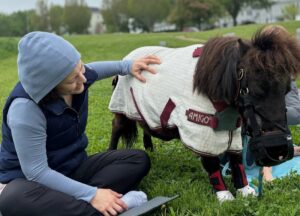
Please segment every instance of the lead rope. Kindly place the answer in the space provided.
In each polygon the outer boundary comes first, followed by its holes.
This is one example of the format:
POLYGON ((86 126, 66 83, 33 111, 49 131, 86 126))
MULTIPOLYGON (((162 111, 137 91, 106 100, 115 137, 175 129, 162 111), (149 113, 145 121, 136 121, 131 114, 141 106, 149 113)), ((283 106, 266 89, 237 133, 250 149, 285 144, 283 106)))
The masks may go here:
POLYGON ((258 197, 262 197, 263 193, 263 167, 260 167, 259 169, 258 184, 258 197))

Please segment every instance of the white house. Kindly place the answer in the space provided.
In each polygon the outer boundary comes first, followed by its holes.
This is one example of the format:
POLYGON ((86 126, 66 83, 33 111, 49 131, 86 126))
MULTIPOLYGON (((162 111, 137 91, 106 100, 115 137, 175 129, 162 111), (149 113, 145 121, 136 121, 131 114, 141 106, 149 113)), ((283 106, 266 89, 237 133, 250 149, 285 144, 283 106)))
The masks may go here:
MULTIPOLYGON (((252 22, 255 23, 270 23, 278 21, 280 21, 280 16, 281 18, 283 14, 282 12, 285 7, 289 5, 294 4, 300 9, 300 0, 274 0, 274 3, 270 8, 266 9, 254 9, 250 7, 246 7, 242 9, 239 13, 237 17, 237 23, 240 24, 252 22)), ((233 22, 231 17, 227 17, 219 20, 219 22, 220 26, 232 26, 233 22)))
POLYGON ((104 21, 101 13, 99 8, 91 7, 90 6, 91 14, 90 25, 88 29, 88 32, 91 34, 97 34, 104 33, 106 30, 106 26, 104 25, 104 21))

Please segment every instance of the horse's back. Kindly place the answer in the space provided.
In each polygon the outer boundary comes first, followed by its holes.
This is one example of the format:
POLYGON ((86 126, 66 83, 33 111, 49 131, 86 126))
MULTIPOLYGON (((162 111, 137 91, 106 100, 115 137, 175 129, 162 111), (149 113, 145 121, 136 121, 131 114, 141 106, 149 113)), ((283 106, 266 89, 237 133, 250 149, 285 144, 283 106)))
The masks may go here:
POLYGON ((145 120, 150 127, 151 128, 161 127, 159 118, 167 102, 172 95, 176 95, 177 96, 183 94, 183 90, 190 87, 193 79, 193 75, 198 58, 193 57, 193 53, 196 48, 203 45, 197 45, 179 48, 169 48, 157 46, 151 46, 138 48, 127 55, 123 60, 130 60, 139 58, 145 56, 154 55, 161 59, 161 64, 157 65, 152 65, 158 73, 154 75, 148 72, 142 72, 147 81, 146 83, 142 83, 131 76, 120 77, 116 88, 113 94, 109 107, 112 112, 123 113, 132 119, 145 120))

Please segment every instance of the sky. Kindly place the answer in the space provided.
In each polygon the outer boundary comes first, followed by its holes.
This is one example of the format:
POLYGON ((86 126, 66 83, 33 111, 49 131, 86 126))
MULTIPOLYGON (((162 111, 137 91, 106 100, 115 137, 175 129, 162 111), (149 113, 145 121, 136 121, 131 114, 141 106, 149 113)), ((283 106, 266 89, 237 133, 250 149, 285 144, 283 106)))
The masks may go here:
MULTIPOLYGON (((35 8, 36 0, 0 0, 0 13, 4 13, 9 14, 13 12, 25 10, 34 9, 35 8)), ((102 0, 85 0, 89 7, 100 7, 102 0)), ((54 4, 63 6, 65 1, 66 0, 47 0, 47 1, 49 5, 52 3, 54 4)))

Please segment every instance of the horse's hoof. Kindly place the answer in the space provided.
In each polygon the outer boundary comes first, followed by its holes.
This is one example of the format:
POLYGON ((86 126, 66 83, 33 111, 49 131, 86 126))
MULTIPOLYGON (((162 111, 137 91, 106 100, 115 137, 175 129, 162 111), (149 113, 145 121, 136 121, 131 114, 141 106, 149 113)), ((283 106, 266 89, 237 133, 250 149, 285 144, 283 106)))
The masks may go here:
POLYGON ((231 192, 227 190, 223 191, 220 191, 216 192, 217 197, 220 203, 223 203, 225 201, 231 201, 235 199, 231 192))

